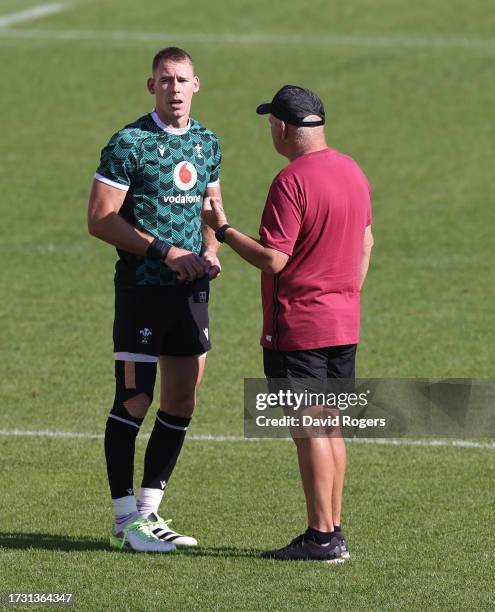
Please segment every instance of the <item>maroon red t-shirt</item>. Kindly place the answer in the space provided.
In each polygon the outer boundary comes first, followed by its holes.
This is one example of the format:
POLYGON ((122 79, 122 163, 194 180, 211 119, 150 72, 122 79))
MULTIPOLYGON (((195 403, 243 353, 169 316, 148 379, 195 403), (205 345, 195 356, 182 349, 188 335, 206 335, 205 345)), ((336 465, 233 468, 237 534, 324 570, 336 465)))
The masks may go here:
POLYGON ((309 349, 358 343, 360 328, 360 265, 365 227, 371 224, 370 188, 367 178, 354 160, 333 149, 326 149, 301 156, 284 168, 274 179, 268 194, 260 226, 260 238, 263 245, 287 254, 290 258, 283 270, 275 275, 262 272, 263 329, 261 343, 264 347, 284 351, 309 349))

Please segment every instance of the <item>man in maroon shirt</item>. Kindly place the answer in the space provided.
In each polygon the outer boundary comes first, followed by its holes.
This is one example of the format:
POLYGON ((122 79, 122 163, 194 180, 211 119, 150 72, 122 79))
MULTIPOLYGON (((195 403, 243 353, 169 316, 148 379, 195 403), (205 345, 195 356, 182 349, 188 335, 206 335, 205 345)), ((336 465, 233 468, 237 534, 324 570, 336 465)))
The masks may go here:
MULTIPOLYGON (((261 343, 263 347, 265 376, 269 379, 285 379, 296 383, 302 379, 324 381, 335 379, 353 381, 355 376, 355 357, 360 328, 360 291, 367 273, 372 245, 370 189, 367 179, 355 161, 327 146, 324 132, 325 112, 320 98, 309 90, 294 86, 284 86, 271 101, 256 108, 259 114, 269 114, 273 144, 278 153, 288 158, 290 162, 274 179, 270 188, 261 220, 259 241, 249 237, 229 226, 220 199, 206 197, 203 209, 203 220, 214 229, 218 240, 226 243, 248 262, 262 270, 263 329, 261 343)), ((340 433, 325 437, 299 436, 292 431, 307 505, 308 529, 283 548, 263 553, 264 557, 287 560, 321 560, 337 563, 349 557, 347 542, 340 526, 340 519, 346 462, 345 443, 340 433)))

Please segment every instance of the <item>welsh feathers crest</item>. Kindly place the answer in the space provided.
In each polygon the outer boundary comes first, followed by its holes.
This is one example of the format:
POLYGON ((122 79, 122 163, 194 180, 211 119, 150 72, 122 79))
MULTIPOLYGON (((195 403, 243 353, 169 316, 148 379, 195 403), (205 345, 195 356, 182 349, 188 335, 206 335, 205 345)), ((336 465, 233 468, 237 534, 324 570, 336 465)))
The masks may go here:
POLYGON ((152 333, 150 329, 146 327, 139 332, 141 336, 141 344, 148 344, 148 340, 152 334, 152 333))

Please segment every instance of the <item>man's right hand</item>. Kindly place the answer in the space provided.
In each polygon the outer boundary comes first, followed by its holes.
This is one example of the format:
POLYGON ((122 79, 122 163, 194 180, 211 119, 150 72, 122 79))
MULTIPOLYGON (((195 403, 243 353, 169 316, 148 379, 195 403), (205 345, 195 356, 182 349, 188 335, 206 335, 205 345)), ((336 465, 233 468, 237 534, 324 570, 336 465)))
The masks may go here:
POLYGON ((175 271, 179 280, 184 281, 192 281, 203 276, 209 271, 209 264, 204 260, 194 253, 187 250, 172 246, 169 251, 165 260, 166 265, 174 271, 175 271))
POLYGON ((204 223, 210 227, 214 231, 216 231, 224 225, 228 223, 226 215, 223 207, 221 198, 211 196, 204 198, 201 214, 204 223))

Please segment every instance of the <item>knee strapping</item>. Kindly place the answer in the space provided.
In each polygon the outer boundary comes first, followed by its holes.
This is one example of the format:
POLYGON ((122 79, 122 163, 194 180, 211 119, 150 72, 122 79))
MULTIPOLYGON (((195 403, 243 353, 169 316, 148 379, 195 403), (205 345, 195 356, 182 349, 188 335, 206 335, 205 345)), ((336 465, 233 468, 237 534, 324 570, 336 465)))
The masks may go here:
POLYGON ((157 367, 156 363, 150 363, 122 361, 115 361, 115 368, 116 390, 114 403, 111 413, 121 418, 127 419, 140 424, 152 402, 156 377, 156 373, 157 367))

